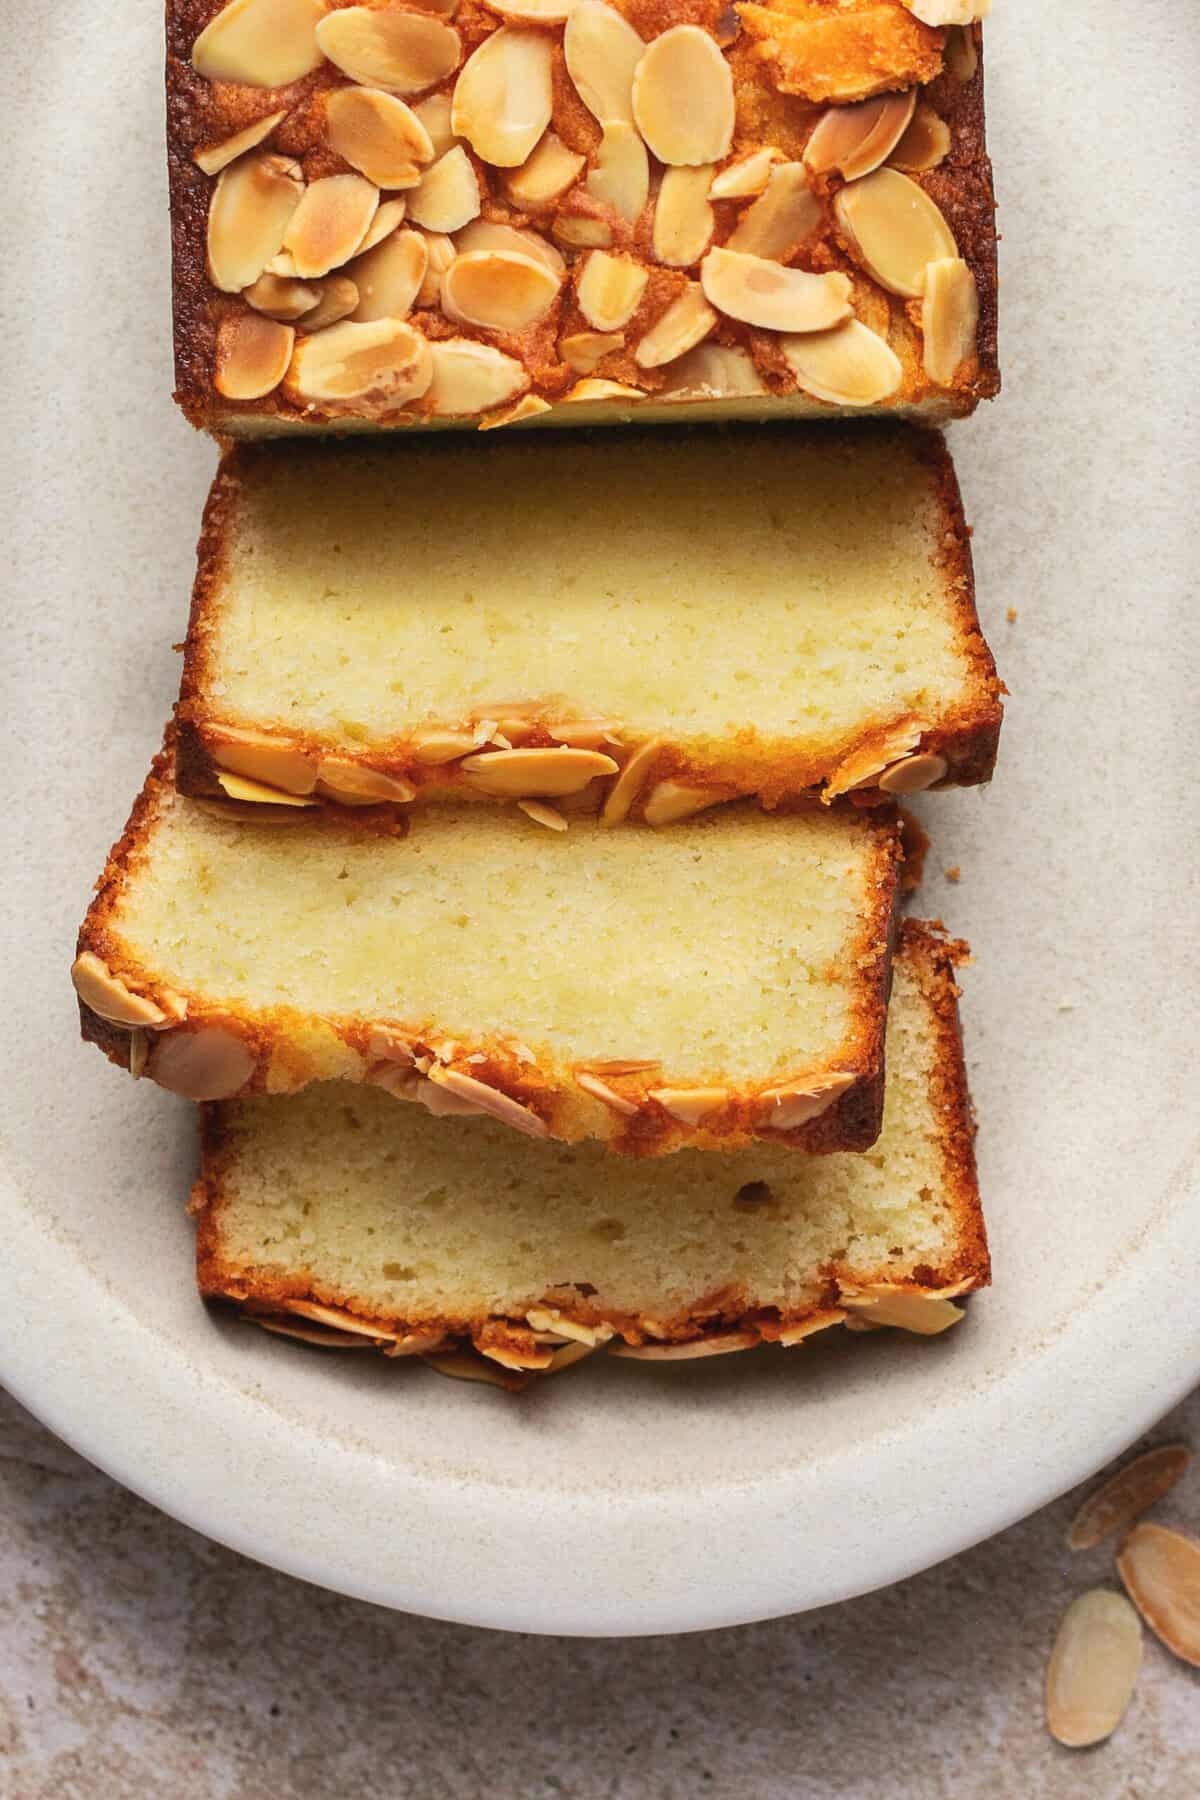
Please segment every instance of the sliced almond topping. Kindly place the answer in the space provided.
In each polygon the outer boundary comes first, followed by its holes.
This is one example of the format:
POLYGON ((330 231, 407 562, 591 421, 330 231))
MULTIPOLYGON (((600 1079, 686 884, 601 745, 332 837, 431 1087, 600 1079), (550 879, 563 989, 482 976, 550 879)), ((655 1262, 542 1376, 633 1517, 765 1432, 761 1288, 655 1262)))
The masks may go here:
POLYGON ((849 1072, 835 1072, 800 1085, 780 1085, 764 1091, 760 1097, 766 1103, 768 1109, 761 1124, 763 1129, 775 1131, 790 1131, 796 1129, 822 1114, 856 1083, 857 1077, 849 1072))
POLYGON ((1116 1558, 1122 1582, 1146 1624, 1173 1654, 1193 1666, 1200 1666, 1200 1542, 1180 1532, 1145 1521, 1134 1526, 1116 1558))
POLYGON ((609 825, 621 823, 627 818, 632 804, 664 746, 664 739, 652 737, 631 755, 608 793, 601 814, 602 823, 609 825))
POLYGON ((325 279, 320 285, 320 297, 316 306, 298 321, 299 329, 306 333, 321 331, 354 313, 359 303, 359 292, 356 282, 347 275, 339 274, 325 279))
POLYGON ((926 269, 931 262, 958 258, 954 236, 934 201, 909 177, 892 168, 882 168, 840 190, 834 201, 835 215, 853 255, 874 279, 890 291, 908 299, 923 295, 926 269))
POLYGON ((520 1392, 527 1384, 528 1376, 505 1370, 472 1353, 460 1351, 456 1352, 423 1355, 422 1360, 439 1374, 450 1378, 492 1385, 508 1392, 520 1392))
POLYGON ((321 276, 344 264, 359 249, 373 220, 379 201, 379 190, 361 175, 347 174, 322 178, 310 184, 290 221, 284 244, 301 279, 321 276))
POLYGON ((1090 1549, 1115 1532, 1122 1531, 1173 1487, 1188 1467, 1190 1456, 1189 1448, 1180 1442, 1156 1447, 1137 1457, 1118 1471, 1087 1499, 1076 1514, 1068 1532, 1067 1543, 1071 1550, 1090 1549))
POLYGON ((496 1088, 458 1071, 434 1063, 429 1072, 430 1081, 485 1113, 531 1137, 546 1138, 549 1134, 545 1123, 529 1108, 496 1088))
POLYGON ((561 403, 579 403, 614 400, 630 400, 639 401, 645 398, 644 392, 640 389, 625 383, 593 377, 585 377, 574 384, 562 398, 561 403))
POLYGON ((829 331, 783 338, 780 346, 790 369, 801 388, 814 397, 836 405, 871 406, 896 394, 903 381, 903 368, 897 356, 881 337, 853 318, 829 331))
POLYGON ((1048 1668, 1045 1692, 1046 1719, 1051 1735, 1066 1747, 1081 1748, 1106 1740, 1121 1721, 1132 1696, 1142 1659, 1141 1631, 1135 1611, 1123 1595, 1098 1587, 1078 1596, 1067 1609, 1059 1629, 1048 1668))
POLYGON ((651 791, 644 804, 643 815, 645 822, 652 826, 662 826, 689 818, 727 799, 728 795, 711 788, 689 785, 668 779, 656 785, 651 791))
POLYGON ((442 308, 451 321, 514 334, 526 330, 543 318, 558 296, 560 282, 542 260, 509 252, 481 251, 459 255, 442 278, 442 308))
POLYGON ((551 1349, 531 1344, 527 1349, 509 1345, 477 1343, 475 1347, 480 1355, 499 1364, 506 1369, 546 1373, 550 1371, 553 1363, 553 1353, 551 1349))
POLYGON ((922 328, 924 340, 923 365, 928 378, 939 386, 949 386, 963 363, 975 353, 979 314, 978 295, 974 275, 966 263, 958 259, 931 262, 926 269, 925 290, 922 301, 922 328))
POLYGON ((568 19, 578 0, 496 0, 493 10, 505 18, 523 23, 540 24, 562 24, 568 19))
POLYGON ((653 252, 657 261, 668 266, 687 267, 699 261, 710 244, 715 224, 715 216, 708 197, 713 170, 711 164, 692 167, 670 167, 665 170, 656 200, 653 228, 653 252))
POLYGON ((353 86, 332 90, 326 102, 327 132, 331 147, 378 188, 405 189, 417 184, 420 168, 434 159, 434 147, 426 129, 414 112, 401 98, 372 89, 353 86))
POLYGON ((596 1348, 610 1341, 615 1334, 612 1327, 606 1325, 588 1326, 569 1319, 556 1309, 537 1308, 527 1312, 526 1321, 532 1330, 550 1333, 575 1341, 590 1348, 596 1348))
POLYGON ((194 1030, 176 1029, 158 1037, 150 1052, 147 1068, 149 1076, 162 1087, 195 1101, 210 1101, 231 1098, 245 1086, 254 1073, 255 1056, 242 1037, 223 1027, 202 1027, 194 1030))
POLYGON ((409 195, 409 215, 414 222, 432 231, 449 234, 459 230, 479 215, 481 203, 479 184, 475 169, 464 149, 459 145, 451 149, 429 168, 418 185, 409 195))
POLYGON ((914 88, 906 93, 881 95, 852 105, 831 107, 819 121, 806 146, 803 158, 806 167, 818 174, 840 173, 848 182, 861 178, 880 166, 893 151, 911 122, 916 104, 916 92, 914 88))
POLYGON ((370 1027, 367 1039, 367 1055, 371 1061, 394 1061, 410 1067, 414 1062, 413 1040, 396 1027, 381 1024, 370 1027))
POLYGON ((239 292, 254 283, 281 248, 290 223, 305 191, 299 164, 270 152, 254 152, 225 168, 219 176, 210 203, 207 231, 208 272, 215 286, 225 292, 239 292))
POLYGON ((555 832, 565 832, 568 828, 568 821, 557 809, 541 801, 523 798, 517 801, 518 808, 528 817, 536 823, 555 832))
POLYGON ((433 373, 428 395, 431 411, 438 416, 466 416, 489 411, 515 398, 529 386, 529 377, 519 361, 489 346, 459 338, 432 343, 433 373))
POLYGON ((754 1348, 761 1341, 756 1333, 747 1331, 736 1331, 718 1334, 684 1343, 628 1345, 624 1343, 612 1345, 608 1354, 622 1359, 661 1362, 692 1360, 733 1353, 754 1348))
POLYGON ((767 329, 790 333, 816 332, 832 328, 850 317, 852 288, 848 277, 840 273, 813 274, 759 257, 716 248, 705 257, 701 267, 701 282, 708 301, 728 316, 767 329))
POLYGON ((168 1022, 166 1013, 154 1002, 131 991, 125 983, 113 975, 104 961, 92 952, 83 952, 76 959, 71 970, 71 977, 77 995, 97 1016, 111 1023, 128 1027, 160 1028, 168 1022))
POLYGON ((384 320, 362 323, 345 320, 298 342, 285 383, 290 396, 305 401, 371 400, 397 405, 425 394, 434 375, 430 346, 418 332, 402 321, 384 320))
POLYGON ((451 120, 452 109, 451 96, 448 92, 428 96, 414 105, 413 110, 415 116, 429 137, 434 157, 439 158, 457 143, 451 120))
POLYGON ((356 257, 350 271, 359 296, 352 315, 357 322, 368 322, 380 319, 405 319, 410 312, 425 278, 428 262, 428 250, 425 238, 417 231, 406 229, 394 233, 366 254, 356 257))
POLYGON ((640 1109, 637 1103, 619 1094, 607 1084, 594 1075, 584 1072, 576 1075, 577 1085, 587 1093, 622 1116, 636 1116, 640 1109))
MULTIPOLYGON (((311 797, 292 794, 283 789, 242 776, 218 770, 215 777, 218 784, 230 800, 247 803, 255 808, 269 807, 274 810, 305 809, 315 806, 317 802, 311 797)), ((255 817, 254 812, 235 811, 233 817, 255 817)))
POLYGON ((281 87, 297 81, 319 66, 321 55, 315 34, 325 9, 325 0, 231 0, 196 38, 191 57, 193 67, 204 79, 267 88, 281 87))
POLYGON ((455 236, 455 254, 465 254, 483 251, 502 252, 542 261, 560 282, 567 269, 563 257, 555 246, 537 232, 499 224, 480 218, 472 222, 455 236))
POLYGON ((455 760, 469 753, 475 746, 474 736, 468 732, 457 732, 446 730, 428 729, 417 734, 412 746, 412 753, 416 761, 426 766, 440 766, 455 760))
POLYGON ((193 160, 204 173, 214 177, 236 159, 263 142, 285 117, 287 109, 281 109, 265 116, 218 144, 195 150, 193 160))
POLYGON ((264 273, 258 280, 243 292, 243 299, 256 311, 272 319, 284 322, 293 322, 316 307, 322 297, 319 288, 305 284, 296 279, 264 273))
POLYGON ((978 53, 973 28, 960 26, 951 28, 947 34, 944 56, 946 68, 960 84, 965 85, 974 79, 978 70, 978 53))
POLYGON ((731 67, 710 35, 695 25, 679 25, 668 29, 650 43, 635 70, 632 95, 634 119, 653 155, 668 165, 695 165, 716 163, 729 153, 736 114, 731 67))
POLYGON ((150 1040, 148 1031, 143 1028, 135 1028, 130 1032, 128 1069, 130 1074, 135 1080, 141 1078, 145 1072, 148 1060, 150 1040))
POLYGON ((625 342, 624 334, 617 332, 582 331, 565 336, 559 343, 559 352, 563 361, 579 374, 591 375, 602 359, 612 351, 622 348, 625 342))
MULTIPOLYGON (((768 390, 746 350, 701 342, 670 368, 665 392, 678 399, 718 399, 767 395, 768 390)), ((653 338, 657 325, 648 336, 653 338)))
POLYGON ((463 775, 482 792, 507 797, 554 797, 579 792, 594 777, 615 773, 618 766, 613 758, 598 752, 563 747, 493 751, 466 758, 461 765, 463 775))
POLYGON ((815 1334, 844 1322, 847 1316, 842 1309, 833 1309, 810 1317, 793 1326, 785 1327, 774 1341, 782 1347, 792 1347, 815 1334))
POLYGON ((411 783, 360 763, 348 757, 327 756, 321 758, 317 770, 317 791, 342 804, 351 806, 410 802, 416 797, 416 789, 411 783))
POLYGON ((568 72, 582 102, 602 125, 615 122, 634 124, 632 90, 635 71, 647 46, 621 13, 597 0, 583 0, 572 10, 564 32, 564 51, 568 72))
POLYGON ((295 332, 292 327, 253 312, 240 312, 223 317, 217 332, 213 385, 223 397, 235 401, 249 401, 265 397, 277 388, 285 375, 293 350, 295 332))
POLYGON ((577 282, 577 302, 583 315, 597 332, 608 333, 616 331, 630 319, 639 305, 648 280, 648 272, 631 257, 598 250, 592 252, 585 260, 577 282))
POLYGON ((555 219, 551 229, 553 237, 558 241, 572 248, 606 248, 613 243, 613 230, 605 220, 585 215, 560 214, 555 219))
POLYGON ((573 185, 586 163, 586 158, 569 150, 553 131, 548 130, 527 159, 504 177, 504 186, 513 203, 524 209, 535 210, 549 205, 573 185))
POLYGON ((951 133, 948 125, 926 102, 921 102, 917 107, 911 123, 895 148, 890 159, 893 165, 909 172, 923 172, 936 167, 944 160, 951 147, 951 133))
POLYGON ((725 249, 785 262, 819 226, 823 217, 821 202, 810 186, 807 170, 801 162, 782 162, 772 169, 764 191, 743 214, 726 244, 725 249))
POLYGON ((454 239, 446 234, 422 231, 427 251, 427 263, 426 272, 417 296, 418 304, 425 308, 439 306, 441 282, 445 272, 458 253, 454 239))
POLYGON ((222 727, 205 738, 205 744, 212 761, 217 767, 293 794, 304 795, 311 793, 316 781, 316 760, 293 743, 250 729, 222 727))
POLYGON ((501 168, 516 168, 525 163, 550 122, 552 107, 551 40, 539 31, 503 26, 484 39, 465 64, 455 86, 452 104, 452 125, 456 134, 466 139, 485 162, 501 168))
POLYGON ((575 748, 599 749, 606 745, 620 744, 620 725, 618 721, 607 719, 588 720, 579 720, 547 725, 546 730, 555 741, 575 748))
POLYGON ((946 759, 936 754, 926 753, 908 757, 886 769, 879 775, 878 786, 882 791, 895 795, 906 795, 924 791, 945 777, 948 767, 946 759))
POLYGON ((904 0, 911 13, 923 23, 932 27, 965 26, 989 16, 991 9, 991 0, 904 0))
POLYGON ((718 324, 718 315, 708 304, 699 283, 689 282, 687 286, 670 304, 665 311, 638 343, 635 352, 635 361, 642 367, 651 368, 672 362, 699 344, 718 324))
POLYGON ((843 1306, 853 1315, 861 1315, 874 1327, 894 1327, 918 1335, 935 1336, 956 1325, 964 1316, 964 1310, 946 1298, 910 1292, 896 1292, 875 1297, 867 1295, 841 1297, 843 1306))
POLYGON ((587 191, 600 203, 609 206, 631 225, 637 222, 649 196, 649 162, 645 146, 634 127, 620 120, 605 123, 595 163, 586 180, 587 191))
POLYGON ((368 1350, 383 1347, 366 1337, 313 1324, 301 1323, 286 1318, 254 1313, 243 1313, 241 1317, 244 1322, 268 1333, 322 1348, 368 1350))
POLYGON ((690 1128, 697 1128, 708 1114, 724 1106, 730 1097, 727 1089, 717 1087, 688 1089, 674 1088, 657 1088, 649 1090, 649 1097, 654 1100, 677 1121, 690 1128))
POLYGON ((462 51, 458 30, 424 13, 394 7, 378 8, 355 5, 332 12, 322 19, 316 30, 317 43, 324 55, 355 82, 405 95, 419 93, 440 83, 458 67, 462 51))
POLYGON ((767 185, 774 164, 781 159, 778 150, 767 147, 740 158, 717 173, 711 182, 709 189, 709 199, 727 199, 753 197, 761 193, 767 185))
MULTIPOLYGON (((505 427, 542 414, 551 410, 550 403, 533 394, 527 394, 511 405, 480 419, 478 430, 483 431, 505 427)), ((497 734, 492 741, 498 743, 503 747, 512 747, 508 735, 497 734)))
POLYGON ((381 1342, 392 1342, 398 1337, 394 1331, 368 1324, 356 1315, 344 1309, 327 1306, 317 1302, 295 1299, 280 1303, 288 1313, 337 1330, 381 1342))

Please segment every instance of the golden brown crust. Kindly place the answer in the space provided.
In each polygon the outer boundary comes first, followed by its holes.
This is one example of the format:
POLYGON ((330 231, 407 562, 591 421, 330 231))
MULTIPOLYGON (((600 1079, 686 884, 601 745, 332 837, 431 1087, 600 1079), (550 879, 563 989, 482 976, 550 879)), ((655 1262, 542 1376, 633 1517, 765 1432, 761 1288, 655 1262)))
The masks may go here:
MULTIPOLYGON (((370 1080, 435 1111, 446 1109, 444 1089, 473 1103, 476 1092, 462 1083, 482 1083, 489 1092, 482 1107, 531 1134, 565 1139, 602 1138, 613 1150, 636 1157, 666 1154, 685 1146, 730 1150, 758 1139, 813 1152, 868 1149, 879 1134, 883 1101, 883 1049, 902 850, 895 809, 877 808, 868 826, 867 889, 869 896, 847 950, 847 966, 859 971, 844 1039, 806 1063, 797 1090, 820 1095, 824 1111, 788 1129, 771 1128, 779 1077, 724 1091, 725 1098, 695 1120, 659 1101, 664 1073, 654 1066, 593 1064, 542 1066, 513 1038, 489 1033, 446 1044, 446 1030, 437 1019, 367 1019, 355 1015, 315 1016, 287 1007, 256 1009, 165 984, 163 973, 139 964, 120 934, 122 893, 133 872, 153 853, 155 825, 174 792, 174 731, 156 759, 122 836, 111 852, 77 942, 77 955, 94 955, 129 991, 155 1002, 168 995, 166 1024, 150 1033, 144 1073, 196 1099, 292 1092, 321 1079, 370 1080), (213 1033, 223 1053, 221 1066, 237 1073, 220 1092, 192 1090, 177 1075, 183 1040, 213 1033), (584 1074, 616 1086, 633 1110, 617 1110, 579 1081, 584 1074), (380 1049, 379 1031, 389 1034, 389 1044, 380 1049)), ((101 1016, 80 997, 81 1034, 120 1066, 129 1067, 138 1034, 101 1016)), ((308 829, 346 833, 396 830, 389 808, 314 818, 308 829)), ((673 1089, 694 1087, 673 1070, 667 1073, 673 1089)), ((206 1060, 205 1082, 220 1082, 206 1060)))
MULTIPOLYGON (((952 461, 940 432, 881 424, 860 427, 865 440, 895 446, 897 456, 917 459, 930 474, 933 510, 940 523, 939 569, 956 614, 958 643, 966 669, 963 698, 934 715, 903 713, 872 719, 855 733, 815 746, 759 733, 750 717, 724 741, 668 742, 652 729, 597 738, 594 746, 623 767, 639 755, 637 788, 628 817, 643 818, 647 799, 664 780, 695 789, 712 804, 751 794, 773 807, 800 797, 831 799, 852 789, 856 805, 882 801, 879 778, 907 757, 931 757, 946 763, 936 786, 974 785, 991 779, 1003 715, 1000 681, 976 613, 970 534, 952 461)), ((177 779, 181 792, 220 799, 219 746, 224 731, 252 725, 270 744, 297 751, 299 769, 317 770, 323 757, 335 756, 410 788, 415 799, 442 798, 449 792, 476 792, 462 762, 485 746, 471 740, 479 721, 475 713, 439 720, 398 718, 393 736, 369 746, 342 738, 231 717, 223 708, 211 658, 240 510, 262 485, 285 480, 297 463, 329 453, 312 444, 276 444, 236 447, 224 455, 206 505, 199 546, 179 705, 177 779), (458 734, 464 744, 459 756, 435 766, 423 759, 421 745, 431 730, 458 734)), ((522 704, 520 718, 500 721, 507 742, 525 748, 554 748, 563 729, 595 717, 583 696, 574 706, 561 699, 522 704)), ((505 478, 517 484, 522 458, 531 461, 530 479, 546 476, 536 465, 553 451, 533 441, 504 445, 505 478)), ((820 430, 788 427, 788 442, 820 443, 820 430)), ((338 461, 379 450, 350 442, 337 448, 338 461)), ((618 778, 594 784, 593 807, 600 807, 618 778)), ((725 427, 731 457, 744 427, 725 427)), ((440 441, 425 446, 424 456, 455 451, 440 441)), ((337 796, 321 789, 318 797, 328 806, 337 796)))
MULTIPOLYGON (((891 1264, 866 1269, 836 1257, 821 1269, 821 1288, 791 1310, 764 1308, 736 1284, 697 1298, 679 1314, 656 1318, 599 1307, 584 1282, 548 1290, 531 1314, 548 1313, 575 1331, 616 1334, 625 1344, 680 1346, 733 1337, 730 1348, 804 1341, 804 1334, 843 1322, 871 1293, 956 1297, 986 1286, 990 1280, 990 1263, 974 1158, 975 1123, 967 1083, 957 1005, 956 967, 969 956, 966 944, 946 936, 940 925, 905 921, 898 954, 914 975, 933 1016, 937 1045, 930 1085, 942 1164, 939 1197, 953 1220, 953 1250, 940 1265, 916 1264, 898 1279, 891 1264)), ((415 1340, 432 1333, 448 1343, 467 1343, 485 1353, 506 1347, 518 1354, 529 1349, 530 1318, 499 1318, 490 1314, 412 1318, 380 1313, 362 1297, 318 1281, 299 1264, 286 1275, 229 1261, 223 1247, 222 1215, 236 1177, 239 1127, 236 1102, 203 1107, 201 1119, 202 1163, 191 1206, 197 1220, 197 1278, 203 1296, 236 1304, 251 1314, 280 1318, 292 1305, 332 1307, 387 1340, 415 1340)))
MULTIPOLYGON (((246 310, 239 296, 217 292, 206 273, 206 225, 214 179, 197 168, 193 154, 282 108, 288 112, 264 146, 298 162, 309 180, 348 169, 323 140, 323 95, 347 79, 329 63, 284 89, 268 89, 205 81, 190 65, 191 46, 224 0, 167 0, 168 163, 172 218, 176 399, 192 423, 221 437, 318 430, 348 431, 476 424, 480 415, 450 421, 432 417, 427 400, 391 406, 295 402, 280 387, 262 399, 224 400, 212 386, 221 319, 246 310)), ((985 149, 982 55, 965 83, 942 54, 947 34, 918 24, 897 0, 880 0, 867 11, 889 15, 889 26, 914 39, 912 57, 874 56, 864 38, 862 95, 923 82, 919 92, 950 128, 950 150, 939 168, 911 175, 940 207, 976 280, 981 311, 976 350, 946 387, 935 386, 923 371, 919 305, 887 293, 850 258, 834 224, 829 192, 819 238, 790 259, 799 266, 850 273, 859 317, 887 338, 904 369, 895 395, 872 410, 937 422, 966 414, 999 391, 995 207, 991 168, 985 149)), ((648 424, 674 416, 730 418, 764 416, 774 408, 792 417, 836 418, 842 409, 801 392, 773 336, 723 316, 710 342, 747 349, 768 392, 766 401, 670 396, 671 368, 639 368, 631 348, 683 288, 685 272, 651 264, 646 294, 624 331, 628 341, 605 356, 592 373, 599 379, 637 387, 646 398, 564 402, 578 375, 559 355, 560 339, 587 327, 569 281, 541 322, 516 335, 450 323, 436 308, 417 308, 410 321, 431 340, 467 335, 523 362, 532 393, 550 408, 520 426, 627 423, 632 413, 648 424)), ((728 46, 737 97, 737 123, 731 156, 771 144, 787 158, 798 158, 824 107, 785 90, 777 65, 749 28, 730 44, 730 10, 715 0, 635 0, 621 8, 645 38, 681 22, 697 22, 728 46)), ((572 151, 594 158, 600 129, 577 97, 556 44, 553 127, 572 151)), ((501 21, 477 0, 463 0, 454 19, 466 55, 501 21)), ((546 231, 550 213, 517 211, 493 179, 482 217, 546 231)), ((651 220, 648 212, 631 228, 611 214, 615 245, 649 255, 651 220)), ((740 203, 719 201, 713 245, 723 244, 735 227, 740 203)), ((565 205, 574 214, 604 212, 577 187, 565 205)), ((747 28, 774 15, 774 8, 744 8, 747 28)), ((979 25, 967 28, 981 46, 979 25)))

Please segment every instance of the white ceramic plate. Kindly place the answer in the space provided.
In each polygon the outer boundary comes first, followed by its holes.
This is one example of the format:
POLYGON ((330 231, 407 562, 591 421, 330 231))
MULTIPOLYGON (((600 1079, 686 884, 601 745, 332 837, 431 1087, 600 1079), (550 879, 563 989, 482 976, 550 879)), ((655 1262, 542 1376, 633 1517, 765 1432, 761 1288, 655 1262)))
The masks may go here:
POLYGON ((1200 951, 1197 875, 1197 291, 1194 96, 1200 83, 1200 18, 1174 0, 1143 0, 1131 55, 1128 7, 1056 7, 1002 0, 989 35, 991 139, 1002 197, 1004 398, 952 433, 976 534, 981 612, 1013 693, 995 786, 929 801, 934 847, 923 905, 976 943, 964 1001, 997 1283, 948 1341, 871 1340, 668 1370, 593 1364, 518 1401, 406 1367, 315 1355, 210 1317, 195 1300, 184 1201, 193 1153, 188 1109, 79 1046, 66 970, 89 887, 136 791, 174 694, 199 512, 215 454, 172 409, 158 1, 8 0, 0 26, 0 89, 10 146, 5 195, 3 553, 11 582, 4 663, 5 1009, 0 1226, 5 1279, 1 1371, 19 1397, 94 1462, 200 1530, 294 1573, 392 1606, 495 1626, 582 1633, 653 1632, 725 1624, 810 1607, 898 1578, 1000 1528, 1099 1466, 1200 1379, 1197 1081, 1200 951))

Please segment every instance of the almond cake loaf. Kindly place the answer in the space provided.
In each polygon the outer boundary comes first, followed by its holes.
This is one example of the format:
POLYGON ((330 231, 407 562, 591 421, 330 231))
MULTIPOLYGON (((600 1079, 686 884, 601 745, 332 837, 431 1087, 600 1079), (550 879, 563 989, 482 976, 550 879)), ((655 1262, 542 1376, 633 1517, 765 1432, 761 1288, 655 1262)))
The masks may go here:
POLYGON ((874 409, 943 420, 998 392, 994 197, 985 143, 980 18, 987 0, 590 0, 439 0, 423 11, 400 0, 168 0, 168 137, 173 232, 177 397, 192 422, 224 436, 316 429, 708 417, 827 416, 874 409))
POLYGON ((270 807, 249 823, 176 792, 170 747, 158 759, 86 916, 73 969, 85 1034, 117 1061, 194 1100, 287 1092, 327 1078, 367 1081, 438 1113, 487 1112, 532 1137, 601 1138, 629 1154, 658 1155, 687 1143, 728 1149, 757 1139, 816 1150, 867 1148, 878 1135, 882 1104, 882 1052, 900 859, 899 825, 893 809, 806 806, 772 815, 744 802, 685 820, 663 833, 579 817, 564 834, 544 830, 509 809, 468 803, 311 817, 300 808, 270 807))
POLYGON ((892 426, 835 434, 784 426, 700 432, 550 434, 475 447, 456 436, 378 443, 244 445, 226 456, 206 509, 179 710, 178 782, 188 794, 362 804, 462 795, 524 800, 543 825, 566 827, 565 807, 662 825, 748 792, 771 804, 801 794, 873 800, 930 786, 982 782, 991 775, 1001 719, 1000 686, 975 613, 969 539, 951 463, 939 434, 892 426))
POLYGON ((296 1096, 237 1100, 204 1108, 202 1171, 196 1187, 199 1286, 205 1296, 234 1302, 267 1327, 317 1343, 431 1357, 448 1372, 520 1381, 527 1372, 551 1372, 599 1347, 656 1361, 748 1348, 762 1341, 793 1345, 834 1324, 899 1326, 934 1334, 961 1316, 950 1299, 987 1283, 989 1264, 972 1151, 973 1130, 957 1018, 954 964, 966 949, 911 921, 903 929, 887 1031, 887 1081, 883 1131, 871 1154, 807 1157, 760 1144, 737 1152, 694 1153, 650 1163, 611 1158, 597 1145, 527 1144, 492 1120, 438 1121, 366 1087, 324 1083, 296 1096))

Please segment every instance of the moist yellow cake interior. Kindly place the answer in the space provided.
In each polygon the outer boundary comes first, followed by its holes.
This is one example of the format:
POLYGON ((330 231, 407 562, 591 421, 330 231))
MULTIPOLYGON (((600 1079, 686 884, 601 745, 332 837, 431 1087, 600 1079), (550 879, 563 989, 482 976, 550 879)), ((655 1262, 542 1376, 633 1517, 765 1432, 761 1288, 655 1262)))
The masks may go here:
POLYGON ((818 440, 785 432, 689 438, 526 439, 504 444, 504 457, 475 440, 286 453, 267 477, 257 471, 237 511, 228 576, 221 587, 206 698, 220 718, 315 732, 359 745, 389 740, 416 722, 457 720, 511 701, 565 699, 564 716, 616 718, 634 734, 726 742, 741 729, 816 747, 913 710, 942 709, 964 696, 969 678, 951 591, 937 562, 944 525, 931 472, 897 434, 818 440))
POLYGON ((940 1050, 935 1021, 912 971, 899 961, 887 1033, 888 1072, 883 1133, 867 1154, 821 1156, 758 1147, 737 1153, 689 1151, 652 1163, 614 1157, 600 1145, 533 1144, 490 1120, 438 1120, 365 1087, 324 1083, 295 1096, 247 1101, 230 1107, 234 1152, 217 1224, 221 1262, 267 1275, 303 1276, 363 1310, 411 1320, 521 1314, 557 1287, 588 1282, 595 1307, 666 1317, 733 1283, 762 1306, 797 1307, 823 1286, 823 1266, 836 1261, 867 1275, 900 1277, 922 1264, 947 1267, 960 1247, 960 1226, 948 1188, 929 1081, 940 1050))
POLYGON ((224 822, 167 790, 145 853, 139 856, 110 926, 135 966, 161 982, 221 1004, 433 1025, 452 1039, 508 1032, 546 1060, 649 1058, 689 1074, 756 1079, 803 1069, 841 1044, 860 979, 851 948, 865 912, 874 911, 879 831, 859 815, 819 811, 774 817, 746 804, 656 831, 576 819, 565 834, 548 832, 512 809, 470 803, 421 810, 405 836, 322 823, 283 827, 224 822))

